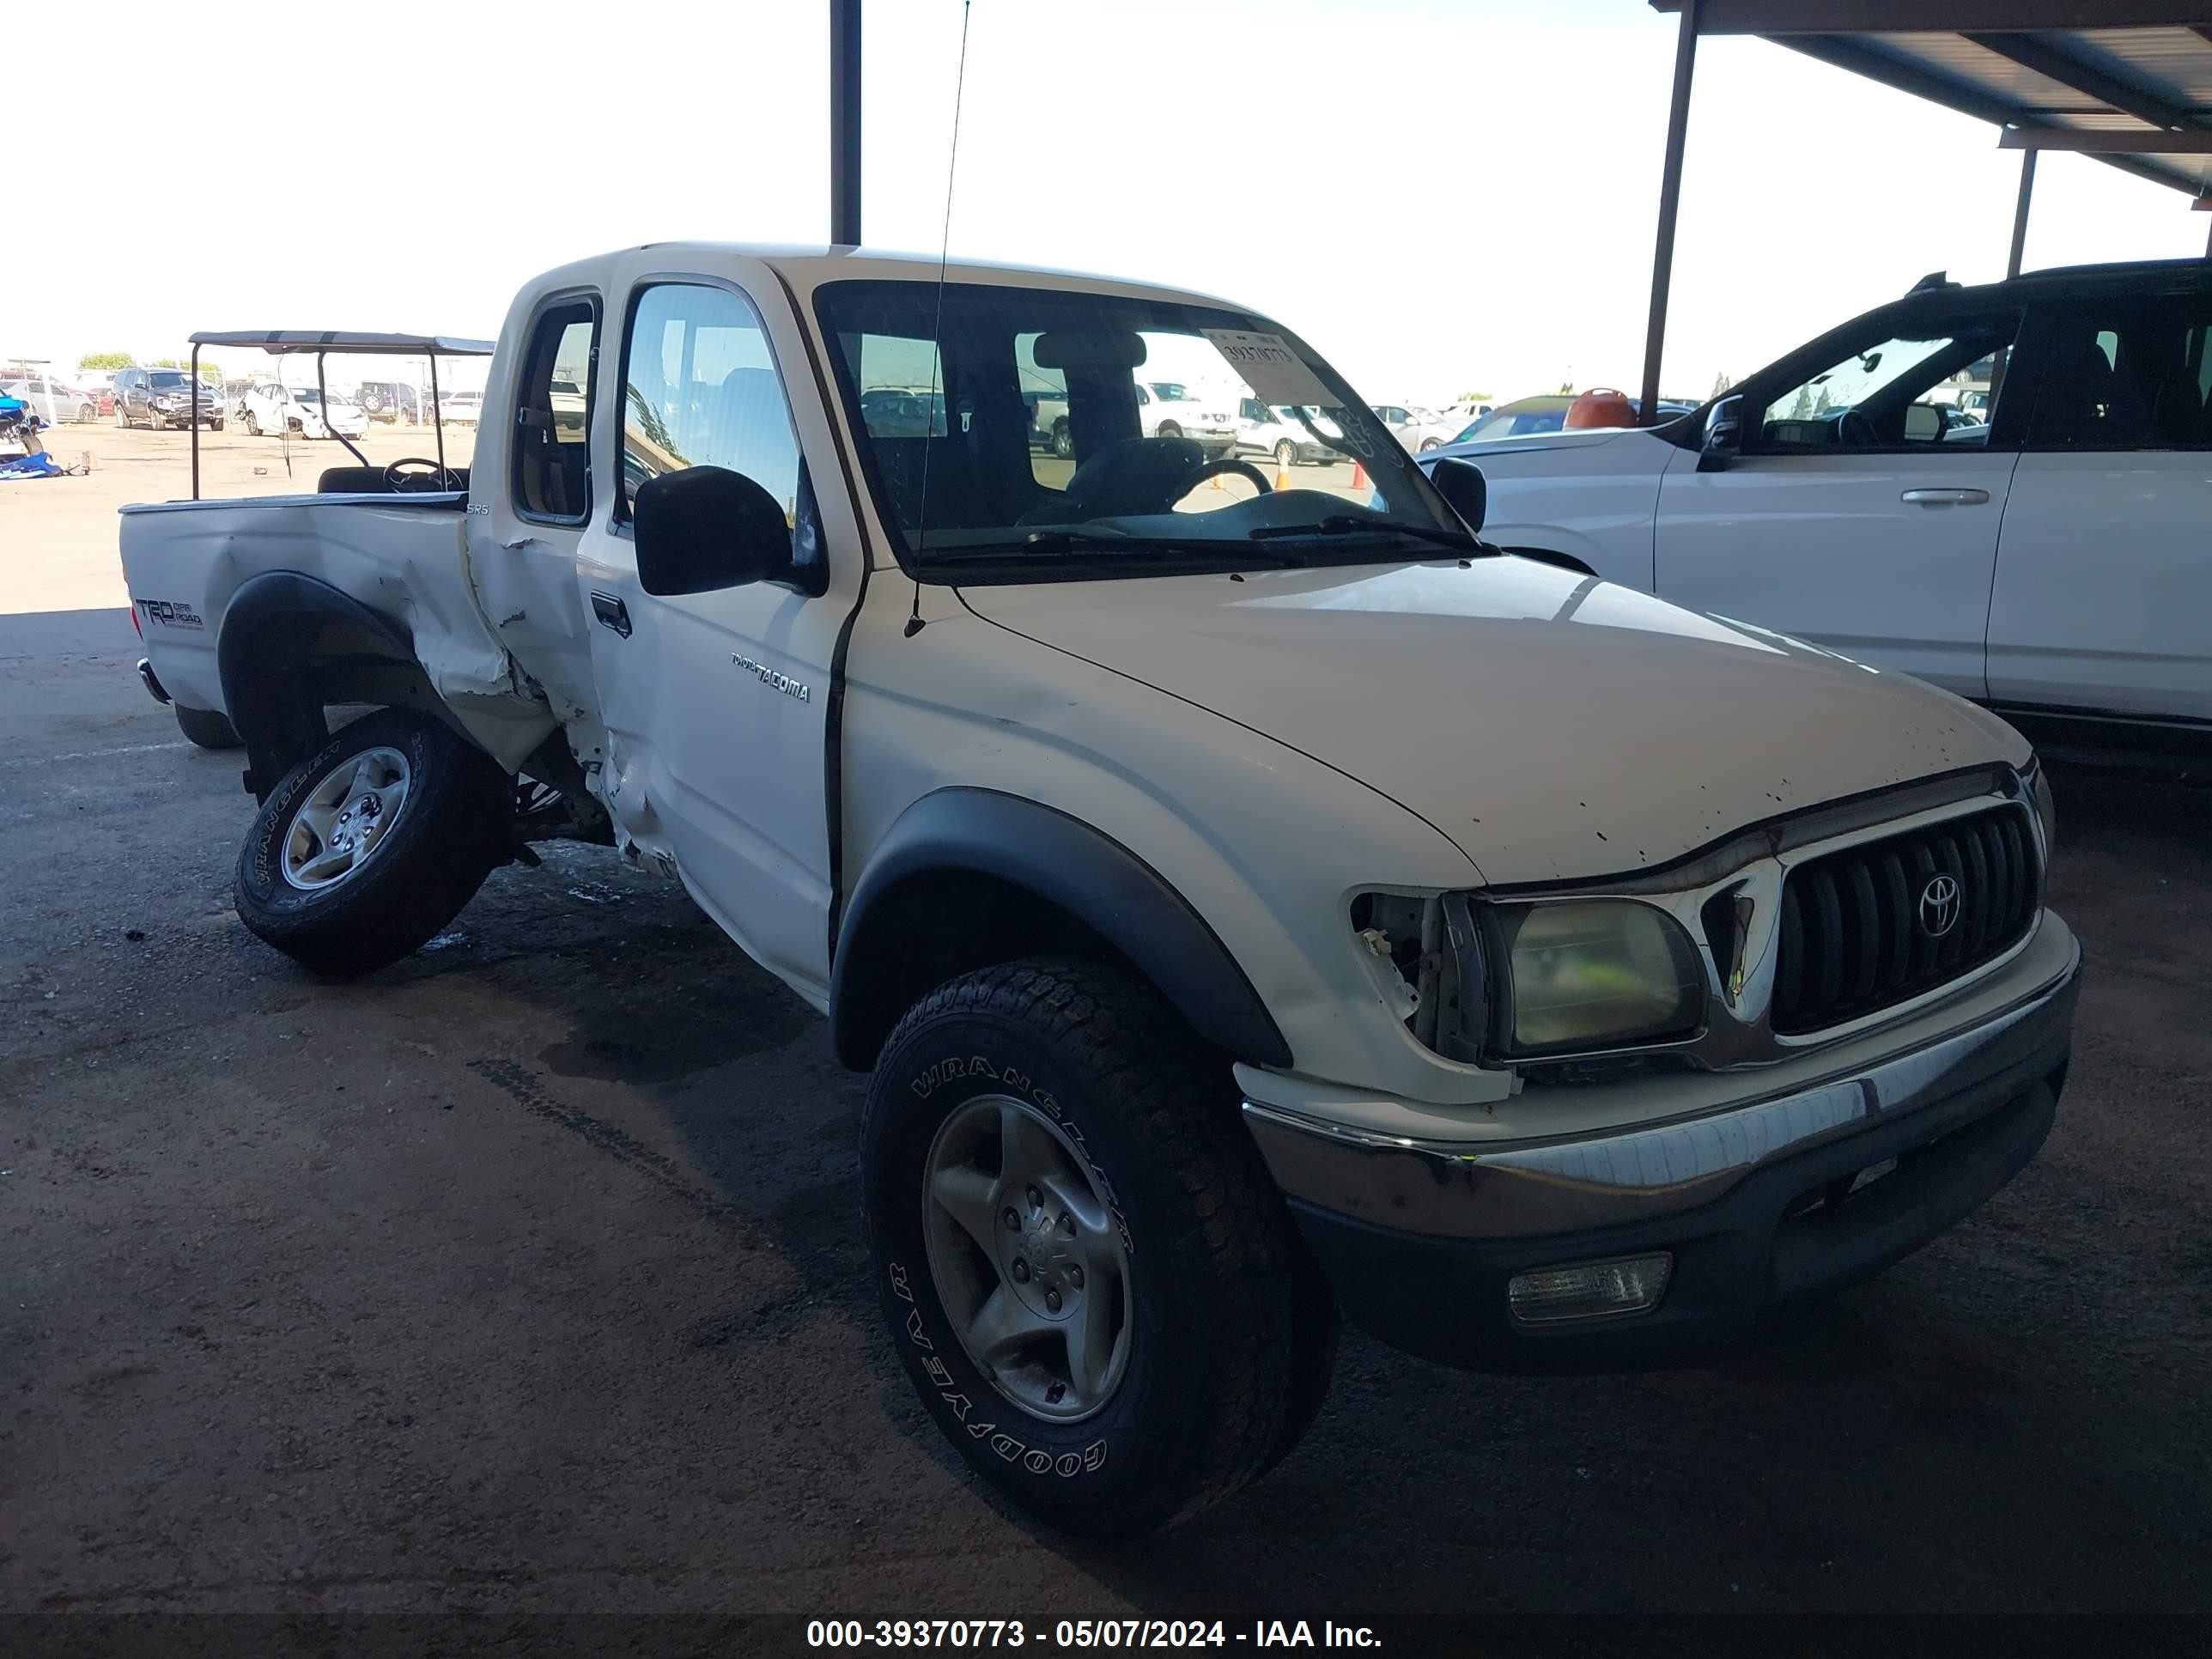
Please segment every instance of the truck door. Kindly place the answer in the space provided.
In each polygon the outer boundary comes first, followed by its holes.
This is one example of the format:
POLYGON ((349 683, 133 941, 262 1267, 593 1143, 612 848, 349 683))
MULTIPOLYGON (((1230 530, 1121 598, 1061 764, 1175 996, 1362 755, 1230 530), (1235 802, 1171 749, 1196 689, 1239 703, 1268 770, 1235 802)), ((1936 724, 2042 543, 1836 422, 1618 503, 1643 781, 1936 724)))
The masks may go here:
POLYGON ((489 537, 471 549, 475 580, 506 646, 525 662, 572 733, 578 730, 577 713, 597 707, 589 611, 577 604, 575 567, 597 504, 590 456, 589 428, 599 417, 594 372, 600 354, 604 306, 600 293, 572 289, 540 296, 514 349, 514 361, 495 360, 501 380, 477 433, 470 495, 488 515, 489 537), (556 388, 581 387, 580 396, 556 388))
POLYGON ((1700 471, 1694 451, 1672 459, 1662 482, 1654 538, 1654 588, 1660 597, 1704 612, 1770 627, 1874 665, 1917 674, 1967 697, 1985 697, 1984 647, 1999 532, 2017 457, 2017 410, 1998 410, 1991 425, 1961 420, 1927 395, 2010 349, 2020 319, 2012 313, 1873 324, 1864 335, 1778 367, 1774 377, 1743 392, 1741 455, 1724 470, 1700 471))
POLYGON ((1990 694, 2000 706, 2212 723, 2212 293, 2196 293, 2088 297, 2058 307, 2001 543, 1989 641, 1990 694))
POLYGON ((827 761, 837 645, 864 572, 850 532, 849 506, 819 398, 805 400, 797 423, 787 389, 813 385, 795 318, 774 278, 763 271, 752 291, 701 278, 647 279, 634 290, 617 373, 615 499, 586 533, 577 567, 607 744, 602 787, 623 838, 682 881, 697 901, 754 957, 826 1006, 832 873, 827 761), (744 473, 784 504, 797 545, 846 546, 844 557, 829 557, 829 592, 812 596, 798 582, 766 582, 675 598, 646 595, 638 581, 629 507, 639 485, 660 475, 708 464, 744 473), (811 479, 829 478, 827 531, 811 479))

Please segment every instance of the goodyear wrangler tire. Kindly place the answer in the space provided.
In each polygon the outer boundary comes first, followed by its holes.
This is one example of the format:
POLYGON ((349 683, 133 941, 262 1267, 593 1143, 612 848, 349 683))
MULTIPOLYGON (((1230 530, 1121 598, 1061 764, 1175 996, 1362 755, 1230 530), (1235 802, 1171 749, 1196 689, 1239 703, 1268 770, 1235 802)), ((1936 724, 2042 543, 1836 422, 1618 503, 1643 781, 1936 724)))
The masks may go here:
POLYGON ((873 1266, 896 1348, 937 1425, 985 1480, 1022 1509, 1069 1533, 1103 1540, 1135 1538, 1226 1497, 1279 1461, 1308 1425, 1325 1391, 1334 1347, 1335 1311, 1224 1086, 1222 1065, 1153 991, 1124 974, 1092 964, 1036 959, 978 971, 943 986, 908 1014, 890 1037, 871 1083, 861 1135, 863 1188, 873 1266))
POLYGON ((234 886, 238 915, 254 934, 316 972, 340 977, 363 974, 410 955, 452 921, 505 854, 514 817, 512 782, 494 762, 438 720, 402 710, 384 708, 348 724, 282 779, 264 804, 241 849, 234 886))

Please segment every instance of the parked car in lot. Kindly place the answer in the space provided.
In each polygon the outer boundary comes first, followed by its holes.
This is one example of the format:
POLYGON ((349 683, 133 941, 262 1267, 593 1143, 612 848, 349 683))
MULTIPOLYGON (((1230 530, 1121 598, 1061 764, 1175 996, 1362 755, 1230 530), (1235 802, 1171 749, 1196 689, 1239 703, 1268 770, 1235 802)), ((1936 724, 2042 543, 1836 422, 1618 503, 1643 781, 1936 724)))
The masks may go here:
POLYGON ((1783 631, 1872 664, 1911 672, 2002 712, 2044 742, 2097 753, 2134 750, 2212 761, 2212 574, 2204 527, 2211 520, 2212 267, 2193 260, 2053 270, 1984 286, 1928 285, 1820 335, 1690 417, 1658 428, 1438 451, 1477 460, 1488 478, 1492 533, 1499 541, 1692 607, 1783 631), (1995 354, 2004 362, 1986 422, 1927 397, 1961 367, 1995 354))
POLYGON ((1341 438, 1340 429, 1316 408, 1305 409, 1303 421, 1293 406, 1270 406, 1255 398, 1240 399, 1237 412, 1238 449, 1244 452, 1271 454, 1280 467, 1314 463, 1325 464, 1347 459, 1322 440, 1341 438))
POLYGON ((1138 381, 1135 389, 1142 434, 1146 437, 1187 438, 1197 443, 1209 459, 1234 454, 1239 437, 1232 411, 1235 400, 1218 393, 1194 392, 1178 380, 1138 381))
POLYGON ((1375 414, 1404 447, 1413 453, 1434 448, 1453 441, 1467 422, 1449 421, 1435 411, 1417 406, 1382 404, 1371 406, 1375 414))
POLYGON ((442 394, 438 402, 438 418, 441 422, 474 425, 481 421, 484 403, 483 394, 475 392, 449 392, 442 394))
POLYGON ((404 419, 413 424, 421 422, 422 397, 410 384, 386 380, 363 380, 356 388, 354 397, 370 420, 388 424, 404 419))
POLYGON ((245 398, 246 428, 253 435, 291 434, 310 439, 353 438, 367 433, 368 416, 353 400, 332 394, 325 404, 321 387, 289 387, 280 384, 266 383, 252 387, 245 398))
POLYGON ((211 430, 223 429, 224 407, 220 392, 203 381, 197 384, 185 369, 131 368, 118 371, 113 382, 113 416, 118 427, 128 428, 143 423, 157 430, 171 427, 191 425, 195 419, 211 430))
POLYGON ((1073 458, 1074 447, 1065 390, 1049 389, 1025 390, 1022 395, 1028 411, 1030 442, 1061 459, 1073 458))
POLYGON ((596 841, 679 883, 744 949, 829 1019, 837 1055, 871 1076, 860 1127, 860 1212, 888 1334, 927 1413, 983 1480, 1064 1530, 1127 1539, 1260 1478, 1311 1425, 1328 1386, 1339 1308, 1394 1343, 1452 1364, 1510 1370, 1657 1364, 1749 1331, 1763 1314, 1875 1273, 1973 1210, 2036 1153, 2066 1076, 2080 951, 2042 898, 2051 807, 2033 750, 1997 717, 1925 684, 1486 544, 1480 472, 1453 459, 1425 476, 1336 372, 1272 321, 1191 294, 1121 282, 918 259, 656 241, 548 272, 516 297, 493 362, 473 466, 333 467, 316 495, 125 507, 120 547, 150 684, 231 720, 256 804, 233 890, 245 926, 322 975, 364 974, 414 951, 532 840, 596 841), (1370 501, 1294 487, 1145 424, 1129 374, 1152 350, 1328 416, 1373 477, 1370 501), (935 349, 961 404, 942 431, 891 434, 868 419, 869 368, 935 349), (1065 377, 1078 464, 1040 470, 1013 396, 1023 357, 1065 377), (554 422, 550 366, 587 336, 597 369, 581 432, 554 422))
POLYGON ((64 380, 40 369, 12 369, 0 365, 0 394, 21 398, 35 411, 40 419, 54 424, 88 423, 99 418, 100 398, 96 391, 64 380))

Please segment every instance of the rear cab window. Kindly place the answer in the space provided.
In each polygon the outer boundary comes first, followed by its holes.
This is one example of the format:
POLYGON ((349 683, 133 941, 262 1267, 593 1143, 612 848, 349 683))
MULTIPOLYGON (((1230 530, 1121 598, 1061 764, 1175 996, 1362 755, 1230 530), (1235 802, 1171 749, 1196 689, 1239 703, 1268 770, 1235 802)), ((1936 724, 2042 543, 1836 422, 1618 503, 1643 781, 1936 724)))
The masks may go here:
POLYGON ((517 390, 513 439, 513 499, 518 516, 542 522, 581 524, 591 513, 588 447, 592 381, 601 307, 597 295, 582 294, 555 301, 540 312, 531 325, 517 390))

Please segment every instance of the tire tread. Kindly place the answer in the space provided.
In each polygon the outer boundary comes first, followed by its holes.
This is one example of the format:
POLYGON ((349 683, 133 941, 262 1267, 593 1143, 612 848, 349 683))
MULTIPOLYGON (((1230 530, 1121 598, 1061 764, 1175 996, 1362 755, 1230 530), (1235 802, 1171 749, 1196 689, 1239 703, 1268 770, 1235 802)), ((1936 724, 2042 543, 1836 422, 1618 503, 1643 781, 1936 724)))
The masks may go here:
POLYGON ((1017 1019, 1069 1056, 1123 1117, 1152 1174, 1179 1191, 1197 1223, 1170 1246, 1183 1266, 1200 1265, 1213 1281, 1208 1304, 1219 1311, 1211 1345, 1216 1413, 1189 1492, 1167 1521, 1180 1520, 1231 1495, 1275 1466, 1305 1431, 1325 1392, 1335 1346, 1335 1309, 1239 1115, 1234 1101, 1198 1084, 1223 1062, 1150 987, 1110 967, 1082 960, 1029 959, 983 969, 947 982, 908 1011, 884 1045, 891 1054, 912 1029, 944 1016, 989 1013, 1017 1019))

